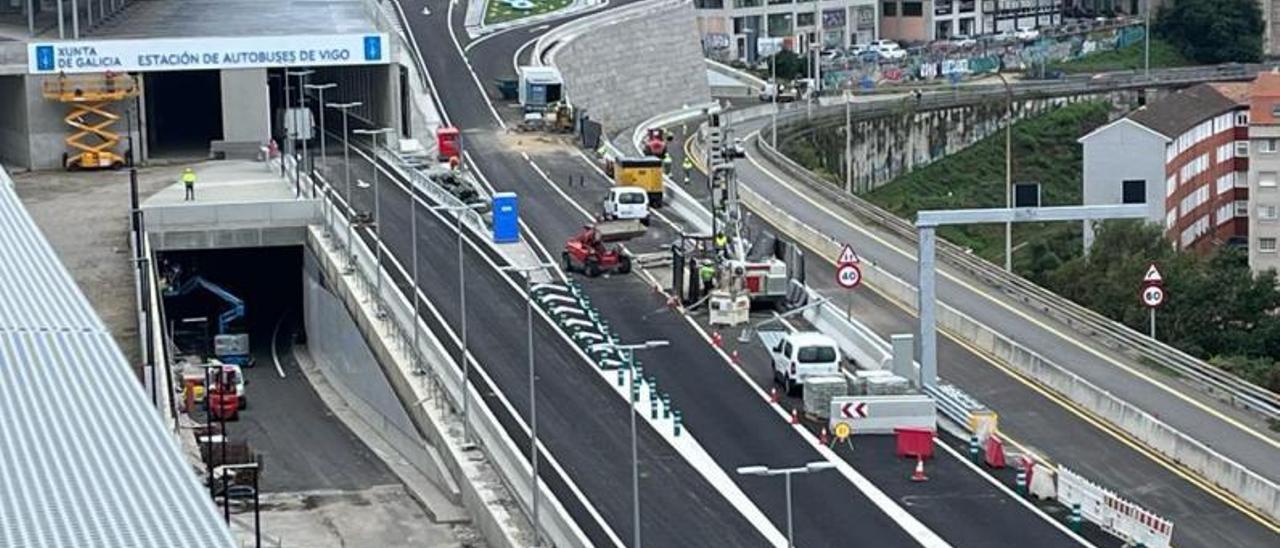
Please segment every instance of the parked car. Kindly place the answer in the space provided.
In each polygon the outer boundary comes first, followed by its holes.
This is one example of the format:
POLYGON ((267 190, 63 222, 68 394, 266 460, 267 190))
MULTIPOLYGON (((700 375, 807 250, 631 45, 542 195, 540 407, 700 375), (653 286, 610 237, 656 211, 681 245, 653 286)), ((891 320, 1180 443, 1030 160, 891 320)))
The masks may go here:
POLYGON ((972 36, 960 34, 962 35, 955 35, 950 38, 951 45, 957 48, 970 48, 977 45, 977 40, 972 36))
POLYGON ((1014 34, 1018 40, 1025 42, 1037 40, 1040 36, 1039 30, 1032 28, 1018 28, 1014 34))
POLYGON ((818 374, 832 374, 839 373, 841 359, 840 350, 832 338, 815 331, 790 333, 781 339, 774 347, 769 349, 772 359, 774 380, 783 385, 787 394, 795 394, 802 389, 805 377, 818 374))
POLYGON ((890 41, 882 41, 889 43, 875 45, 875 50, 882 58, 890 60, 897 60, 905 58, 907 55, 907 51, 901 48, 897 43, 890 41))
POLYGON ((647 191, 643 188, 635 186, 616 186, 610 188, 608 194, 604 200, 603 205, 605 219, 617 219, 638 220, 646 226, 649 222, 649 208, 647 191))

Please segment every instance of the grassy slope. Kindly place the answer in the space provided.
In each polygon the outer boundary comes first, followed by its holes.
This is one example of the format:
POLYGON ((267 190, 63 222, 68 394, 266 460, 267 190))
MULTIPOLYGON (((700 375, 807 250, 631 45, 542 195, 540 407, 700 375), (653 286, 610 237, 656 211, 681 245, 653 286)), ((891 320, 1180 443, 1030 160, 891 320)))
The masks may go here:
POLYGON ((530 10, 517 10, 498 0, 489 0, 484 20, 485 24, 496 24, 545 13, 561 9, 570 4, 573 0, 532 0, 536 6, 530 10))
MULTIPOLYGON (((1144 68, 1144 45, 1141 42, 1119 50, 1107 50, 1091 54, 1076 60, 1050 64, 1049 69, 1059 69, 1069 73, 1099 72, 1138 69, 1144 68)), ((1190 66, 1196 64, 1181 55, 1173 46, 1161 39, 1153 38, 1151 42, 1151 68, 1190 66)))
MULTIPOLYGON (((1000 131, 963 151, 896 179, 866 195, 868 199, 905 218, 912 218, 917 210, 1004 206, 1004 132, 1000 131)), ((1013 182, 1039 181, 1042 186, 1042 204, 1047 205, 1078 205, 1081 200, 1082 150, 1076 139, 1107 121, 1108 104, 1099 102, 1086 102, 1066 106, 1038 117, 1015 124, 1013 131, 1013 182)), ((1034 275, 1080 252, 1081 226, 1075 223, 1017 225, 1014 230, 1015 257, 1019 271, 1034 275)), ((948 227, 940 232, 944 237, 998 264, 1003 264, 1004 225, 975 225, 962 227, 948 227)))

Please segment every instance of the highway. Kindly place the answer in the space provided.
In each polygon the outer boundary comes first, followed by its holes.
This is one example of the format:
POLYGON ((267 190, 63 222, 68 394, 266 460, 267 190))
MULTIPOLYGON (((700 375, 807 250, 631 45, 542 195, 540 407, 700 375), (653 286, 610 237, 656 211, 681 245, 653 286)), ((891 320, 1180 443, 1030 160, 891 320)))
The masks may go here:
MULTIPOLYGON (((1017 375, 988 356, 951 337, 939 338, 939 374, 999 412, 1002 432, 1054 462, 1060 462, 1174 521, 1174 541, 1177 546, 1264 545, 1276 542, 1276 532, 1186 478, 1186 473, 1134 442, 1113 427, 1090 418, 1070 402, 1017 375)), ((829 201, 796 195, 797 184, 784 184, 761 166, 757 150, 747 149, 752 159, 736 162, 741 183, 834 238, 852 243, 863 258, 883 267, 899 253, 879 248, 876 241, 849 228, 842 219, 829 214, 829 201)), ((848 294, 835 286, 832 258, 807 261, 808 283, 843 305, 850 301, 859 319, 887 340, 889 334, 917 332, 915 315, 866 285, 848 294)), ((914 261, 902 257, 904 272, 890 268, 905 279, 915 280, 914 261)), ((743 137, 762 126, 762 121, 736 125, 736 134, 743 137)), ((952 295, 939 277, 939 296, 950 299, 952 295)), ((677 166, 683 159, 683 149, 675 160, 677 166)), ((694 189, 705 183, 695 177, 694 189)), ((1028 330, 1022 325, 1010 329, 1028 330)))
MULTIPOLYGON (((685 411, 685 424, 724 470, 748 464, 791 465, 824 458, 810 436, 786 424, 781 412, 767 405, 759 389, 728 368, 726 362, 691 325, 663 309, 652 288, 637 277, 614 277, 584 283, 615 329, 626 340, 659 338, 669 340, 672 347, 649 352, 641 358, 648 372, 657 372, 660 386, 672 394, 675 405, 685 411)), ((560 240, 579 228, 585 218, 571 211, 579 202, 590 203, 599 198, 598 190, 564 185, 572 177, 604 184, 586 160, 567 148, 553 146, 536 137, 500 133, 494 115, 513 114, 500 105, 490 109, 457 53, 441 13, 447 13, 442 1, 440 8, 430 3, 432 16, 420 16, 417 3, 404 7, 430 73, 439 102, 451 123, 463 128, 469 155, 478 171, 499 190, 513 190, 521 196, 521 215, 548 249, 558 251, 560 240)), ((826 478, 797 482, 796 527, 800 545, 822 545, 836 539, 857 538, 883 545, 913 544, 902 528, 850 484, 832 474, 826 478)), ((929 525, 950 541, 953 529, 982 538, 983 532, 1010 540, 1033 538, 1051 545, 1072 545, 1064 535, 1033 517, 1001 528, 981 527, 964 511, 949 511, 930 516, 929 525)), ((480 83, 512 73, 512 53, 537 34, 514 30, 479 42, 468 55, 480 83)), ((781 483, 733 477, 736 484, 779 528, 785 527, 781 483)), ((431 280, 457 275, 439 257, 435 257, 431 280)), ((615 490, 591 493, 588 497, 626 498, 627 492, 615 490)), ((406 222, 386 222, 402 235, 406 222)), ((454 34, 462 38, 459 15, 454 17, 454 34)), ((449 302, 449 291, 442 291, 441 302, 449 302)), ((384 212, 406 207, 384 205, 384 212)))

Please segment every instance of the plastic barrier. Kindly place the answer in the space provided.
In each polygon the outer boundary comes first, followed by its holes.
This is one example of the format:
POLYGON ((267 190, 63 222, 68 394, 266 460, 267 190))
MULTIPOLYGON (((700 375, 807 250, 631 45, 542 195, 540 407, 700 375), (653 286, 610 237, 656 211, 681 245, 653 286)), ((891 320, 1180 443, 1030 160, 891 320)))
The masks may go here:
POLYGON ((908 457, 926 459, 932 458, 934 451, 933 439, 935 434, 934 429, 905 427, 893 429, 896 439, 896 456, 901 457, 908 457))
POLYGON ((1077 503, 1081 505, 1082 514, 1085 519, 1098 525, 1105 530, 1132 544, 1141 544, 1149 548, 1165 548, 1170 545, 1173 526, 1173 522, 1160 517, 1080 476, 1063 466, 1058 466, 1058 501, 1069 507, 1077 503))

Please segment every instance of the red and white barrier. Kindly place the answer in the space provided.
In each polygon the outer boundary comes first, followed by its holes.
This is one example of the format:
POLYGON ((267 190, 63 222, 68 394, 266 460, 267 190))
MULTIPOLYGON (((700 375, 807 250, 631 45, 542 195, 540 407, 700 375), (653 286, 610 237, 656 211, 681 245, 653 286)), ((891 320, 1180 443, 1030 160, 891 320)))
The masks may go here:
POLYGON ((1166 548, 1170 546, 1173 522, 1160 517, 1080 476, 1060 465, 1058 469, 1058 501, 1069 507, 1075 503, 1080 503, 1083 518, 1124 540, 1134 544, 1140 543, 1149 548, 1166 548))

